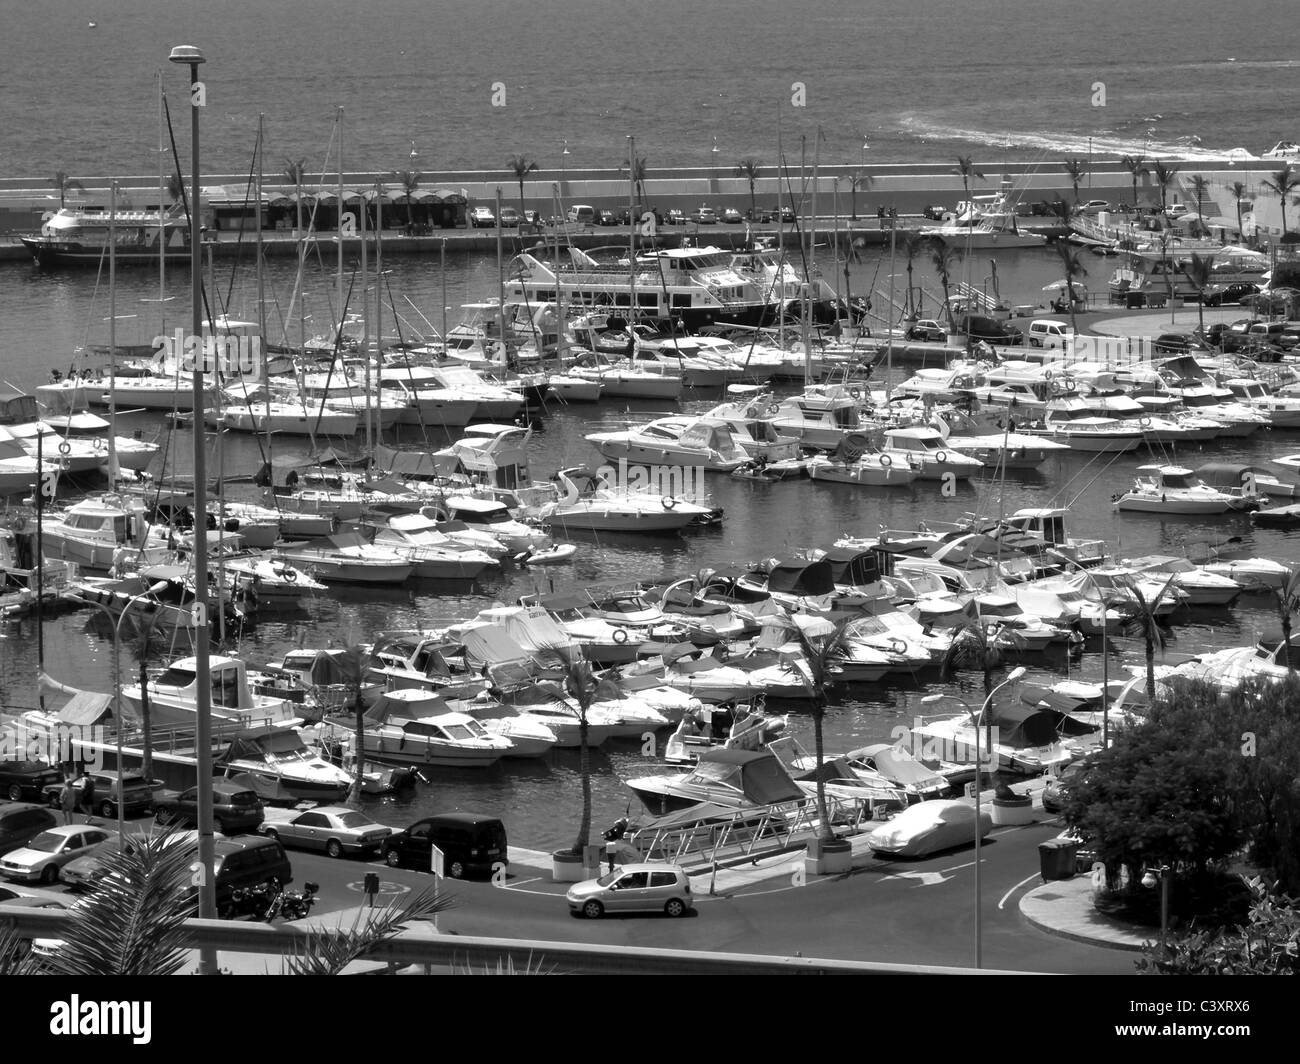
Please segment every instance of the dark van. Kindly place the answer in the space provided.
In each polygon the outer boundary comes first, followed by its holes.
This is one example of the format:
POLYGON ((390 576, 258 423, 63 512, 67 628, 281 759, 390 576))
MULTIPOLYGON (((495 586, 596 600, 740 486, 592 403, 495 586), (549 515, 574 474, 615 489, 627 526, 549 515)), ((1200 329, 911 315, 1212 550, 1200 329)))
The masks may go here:
POLYGON ((388 841, 385 858, 390 867, 405 865, 431 872, 432 847, 436 845, 444 855, 444 871, 449 877, 460 879, 470 874, 489 875, 497 864, 508 865, 507 837, 505 826, 499 818, 475 813, 446 813, 425 818, 392 835, 388 841))
POLYGON ((277 840, 261 836, 241 836, 236 838, 220 838, 214 842, 216 907, 219 915, 229 906, 233 889, 256 886, 277 878, 283 887, 292 881, 292 869, 284 848, 277 840))

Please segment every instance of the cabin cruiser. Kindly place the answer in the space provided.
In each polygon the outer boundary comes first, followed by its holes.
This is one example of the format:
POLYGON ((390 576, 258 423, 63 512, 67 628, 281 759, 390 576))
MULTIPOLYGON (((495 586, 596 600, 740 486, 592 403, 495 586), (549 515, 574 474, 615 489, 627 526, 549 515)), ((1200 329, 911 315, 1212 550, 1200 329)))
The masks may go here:
POLYGON ((441 698, 424 691, 409 689, 382 693, 364 716, 363 745, 366 756, 386 761, 445 767, 470 768, 491 767, 512 750, 510 739, 490 732, 474 717, 456 711, 441 698))
POLYGON ((114 566, 119 548, 141 549, 167 546, 165 532, 149 525, 145 504, 131 496, 106 493, 81 500, 60 513, 47 513, 43 520, 43 547, 46 558, 71 562, 85 569, 106 571, 114 566))
POLYGON ((600 432, 587 435, 585 439, 596 447, 605 458, 652 466, 702 467, 707 470, 729 472, 746 462, 749 456, 735 436, 729 424, 721 419, 706 417, 674 416, 655 420, 645 425, 618 432, 600 432))
POLYGON ((274 555, 277 559, 310 572, 320 579, 333 582, 378 585, 400 585, 413 575, 416 563, 396 552, 366 543, 358 532, 338 532, 312 541, 278 547, 274 555))
POLYGON ((4 426, 0 426, 0 497, 30 492, 40 477, 51 475, 57 478, 62 469, 57 454, 43 457, 39 462, 4 426))
POLYGON ((603 354, 591 353, 582 356, 567 372, 569 376, 599 386, 602 396, 609 398, 653 399, 674 402, 679 398, 683 388, 683 380, 679 373, 665 372, 664 367, 650 368, 641 362, 615 359, 603 354))
POLYGON ((1031 435, 1012 430, 1009 422, 1001 431, 981 433, 969 429, 955 430, 943 419, 935 418, 943 437, 945 448, 977 460, 992 470, 1037 469, 1052 455, 1070 449, 1068 445, 1040 435, 1031 435))
POLYGON ((898 453, 862 451, 850 446, 847 439, 832 455, 816 455, 806 461, 806 467, 809 477, 814 480, 877 487, 906 487, 922 475, 922 462, 899 457, 898 453))
POLYGON ((653 485, 647 484, 646 490, 611 486, 599 471, 577 467, 558 471, 554 476, 560 490, 557 501, 543 506, 538 515, 541 523, 567 531, 646 533, 672 532, 708 519, 713 511, 680 496, 652 491, 653 485))
POLYGON ((1052 400, 1042 420, 1020 426, 1021 432, 1049 437, 1063 443, 1073 450, 1094 453, 1124 453, 1135 449, 1144 441, 1141 427, 1110 417, 1098 417, 1091 413, 1083 402, 1077 398, 1072 400, 1052 400))
POLYGON ((941 480, 950 474, 959 479, 971 478, 984 468, 984 463, 948 447, 945 437, 939 430, 929 426, 912 425, 907 427, 885 429, 881 452, 892 457, 895 463, 906 462, 916 470, 919 479, 941 480))
POLYGON ((230 746, 216 764, 227 776, 246 783, 261 795, 271 800, 282 799, 310 800, 326 804, 344 799, 354 785, 354 775, 329 761, 307 745, 303 737, 295 728, 282 725, 265 725, 244 730, 232 738, 230 746))
POLYGON ((770 411, 773 425, 784 435, 797 438, 803 447, 821 450, 833 450, 852 434, 862 432, 864 428, 859 408, 862 393, 859 387, 850 388, 840 385, 810 385, 799 395, 780 401, 775 411, 770 411))
POLYGON ((458 543, 437 529, 439 524, 424 514, 397 514, 389 518, 386 525, 378 529, 373 542, 375 546, 403 556, 414 565, 414 577, 428 579, 473 579, 486 570, 500 565, 497 559, 487 553, 458 543))
POLYGON ((449 520, 462 522, 471 529, 489 534, 498 539, 508 550, 516 553, 549 549, 553 543, 551 537, 543 530, 514 518, 505 503, 496 499, 466 494, 448 495, 442 505, 449 520))
POLYGON ((1231 578, 1208 570, 1196 565, 1186 558, 1156 555, 1122 559, 1120 563, 1135 572, 1163 578, 1173 573, 1174 586, 1188 595, 1187 604, 1194 606, 1229 606, 1243 591, 1243 587, 1231 578))
MULTIPOLYGON (((297 704, 285 699, 255 695, 250 686, 245 663, 241 659, 213 655, 210 660, 211 710, 213 721, 249 727, 257 725, 296 722, 299 716, 297 704)), ((194 724, 198 701, 197 688, 198 659, 191 657, 174 661, 164 672, 148 681, 148 696, 151 718, 155 725, 194 724)), ((141 687, 137 684, 123 687, 121 695, 128 708, 139 717, 142 709, 141 687)))
POLYGON ((704 751, 690 772, 634 778, 626 781, 648 811, 659 815, 706 804, 733 810, 756 809, 789 803, 804 803, 807 796, 774 753, 766 750, 759 751, 722 748, 704 751))
POLYGON ((1227 491, 1212 487, 1199 478, 1193 470, 1181 466, 1157 464, 1138 466, 1139 473, 1148 473, 1146 477, 1138 476, 1129 490, 1117 496, 1114 503, 1116 510, 1174 515, 1218 514, 1256 509, 1261 505, 1261 495, 1254 493, 1247 494, 1241 486, 1227 491))
POLYGON ((725 421, 731 427, 734 437, 750 458, 769 464, 797 459, 800 453, 799 440, 793 436, 781 435, 773 420, 774 413, 780 411, 780 405, 773 402, 771 392, 761 391, 757 386, 744 385, 729 387, 730 400, 711 409, 705 416, 725 421))
POLYGON ((1226 380, 1223 384, 1239 402, 1267 415, 1273 428, 1300 429, 1300 396, 1287 396, 1274 394, 1261 382, 1253 379, 1234 378, 1226 380))

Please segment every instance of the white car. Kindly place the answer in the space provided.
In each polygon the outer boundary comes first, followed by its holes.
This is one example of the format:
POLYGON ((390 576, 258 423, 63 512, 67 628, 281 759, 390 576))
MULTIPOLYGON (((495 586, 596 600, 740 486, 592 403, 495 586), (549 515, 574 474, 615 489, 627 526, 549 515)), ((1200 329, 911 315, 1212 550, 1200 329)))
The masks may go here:
POLYGON ((23 847, 0 857, 0 874, 9 879, 40 882, 51 884, 57 881, 62 867, 79 857, 92 853, 117 838, 117 833, 93 824, 77 824, 51 828, 32 839, 23 847))
POLYGON ((1078 210, 1083 213, 1095 213, 1109 209, 1110 205, 1108 201, 1099 199, 1092 199, 1080 205, 1078 210))
MULTIPOLYGON (((973 845, 975 840, 975 811, 973 806, 957 800, 929 800, 913 805, 870 833, 867 841, 874 852, 897 856, 918 857, 966 845, 973 845)), ((980 810, 980 839, 984 838, 992 828, 992 817, 985 809, 980 810)))
POLYGON ((600 878, 575 884, 565 896, 572 915, 598 919, 606 913, 637 912, 655 912, 678 918, 694 907, 689 880, 685 872, 677 865, 662 863, 638 863, 620 866, 600 878))
POLYGON ((496 223, 495 215, 491 209, 486 207, 476 207, 470 210, 468 218, 471 228, 486 228, 495 227, 496 223))

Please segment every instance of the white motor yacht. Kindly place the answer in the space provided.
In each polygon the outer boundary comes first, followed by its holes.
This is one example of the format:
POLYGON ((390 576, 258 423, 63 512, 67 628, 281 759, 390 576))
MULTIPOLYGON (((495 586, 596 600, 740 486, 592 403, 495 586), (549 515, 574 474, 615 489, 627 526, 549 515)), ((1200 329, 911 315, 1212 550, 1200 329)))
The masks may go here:
POLYGON ((728 472, 748 461, 749 456, 726 421, 709 417, 675 416, 655 420, 645 425, 621 431, 590 433, 584 438, 596 447, 605 458, 650 466, 702 467, 707 470, 728 472))
POLYGON ((1258 508, 1262 499, 1257 493, 1246 494, 1244 489, 1221 490, 1207 484, 1191 469, 1174 465, 1142 465, 1138 472, 1148 474, 1136 478, 1132 487, 1114 500, 1115 509, 1124 512, 1154 513, 1169 516, 1231 513, 1258 508))

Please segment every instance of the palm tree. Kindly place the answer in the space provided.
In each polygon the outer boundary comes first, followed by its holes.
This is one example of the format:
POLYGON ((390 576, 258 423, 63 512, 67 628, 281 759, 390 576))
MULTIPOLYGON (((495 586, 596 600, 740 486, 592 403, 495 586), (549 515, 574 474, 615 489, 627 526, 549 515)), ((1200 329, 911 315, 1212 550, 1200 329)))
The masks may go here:
POLYGON ((1283 637, 1283 651, 1285 667, 1291 669, 1290 647, 1292 626, 1291 617, 1300 610, 1300 568, 1294 568, 1291 572, 1283 586, 1274 591, 1283 637))
POLYGON ((814 744, 817 767, 816 795, 819 824, 819 839, 829 842, 835 838, 826 802, 824 777, 821 770, 825 760, 824 731, 823 727, 829 689, 834 683, 836 671, 833 662, 843 648, 851 621, 841 621, 831 632, 812 638, 801 627, 795 626, 799 644, 808 666, 808 676, 801 676, 805 688, 809 693, 814 729, 814 744))
POLYGON ((1282 235, 1288 232, 1286 217, 1286 203, 1288 196, 1292 196, 1300 186, 1300 173, 1295 173, 1289 168, 1283 168, 1271 180, 1265 179, 1260 182, 1261 186, 1269 192, 1278 196, 1281 207, 1282 217, 1282 235))
POLYGON ((857 221, 856 208, 856 192, 860 190, 864 191, 870 188, 873 182, 871 175, 861 170, 857 170, 849 175, 849 182, 851 195, 852 219, 857 221))
POLYGON ((1248 187, 1243 181, 1235 181, 1229 187, 1229 192, 1233 196, 1236 208, 1237 228, 1239 238, 1245 239, 1242 222, 1242 201, 1248 198, 1248 187))
POLYGON ((592 804, 588 712, 592 704, 597 684, 590 663, 564 647, 559 649, 565 665, 564 687, 568 694, 577 704, 579 711, 579 744, 580 760, 579 765, 582 788, 582 809, 579 826, 571 852, 581 858, 590 839, 592 812, 592 804))
POLYGON ((751 217, 756 213, 756 199, 755 195, 756 181, 760 175, 762 164, 756 157, 748 156, 739 160, 735 168, 735 175, 747 179, 751 198, 751 217))
POLYGON ((1079 184, 1088 171, 1088 160, 1076 157, 1064 159, 1061 165, 1072 183, 1074 198, 1077 204, 1079 197, 1079 184))
POLYGON ((422 173, 414 171, 404 170, 391 172, 392 179, 402 188, 406 203, 406 224, 409 226, 413 224, 412 211, 412 197, 418 188, 423 177, 422 173))
MULTIPOLYGON (((993 673, 1008 663, 1012 650, 1017 649, 1015 632, 996 625, 991 628, 978 614, 963 621, 955 628, 952 639, 940 662, 941 675, 950 680, 955 669, 968 669, 981 672, 984 692, 984 704, 988 704, 994 689, 993 673)), ((983 722, 986 729, 985 751, 992 752, 991 716, 983 722)))
POLYGON ((1147 167, 1145 157, 1139 154, 1137 155, 1127 155, 1121 158, 1121 165, 1130 172, 1132 180, 1133 196, 1133 207, 1136 212, 1138 204, 1138 184, 1139 178, 1147 173, 1147 167))
POLYGON ((948 245, 939 237, 930 238, 931 260, 939 276, 943 290, 945 314, 950 328, 954 325, 949 293, 951 275, 959 265, 961 258, 961 253, 959 249, 948 245))
POLYGON ((295 186, 296 215, 296 232, 302 232, 302 184, 305 173, 305 166, 306 160, 302 158, 296 160, 286 157, 284 161, 283 175, 289 183, 295 186))
POLYGON ((185 191, 183 180, 178 172, 172 171, 167 177, 162 191, 167 197, 170 204, 174 205, 183 199, 185 191))
POLYGON ((1204 222, 1202 203, 1205 195, 1209 191, 1210 182, 1202 175, 1194 175, 1191 179, 1196 204, 1197 222, 1197 235, 1201 235, 1209 231, 1204 222))
POLYGON ((1160 190, 1161 206, 1162 211, 1167 210, 1167 194, 1169 186, 1180 171, 1178 167, 1165 164, 1157 159, 1152 166, 1152 172, 1154 179, 1160 190))
POLYGON ((366 675, 372 659, 371 651, 363 645, 355 642, 349 637, 344 647, 334 658, 343 682, 346 687, 354 716, 355 775, 349 800, 355 804, 359 804, 362 796, 365 761, 364 732, 365 707, 363 697, 366 675))
POLYGON ((915 258, 928 247, 930 238, 921 236, 919 230, 904 230, 898 236, 898 248, 906 255, 906 269, 908 284, 905 305, 906 316, 913 319, 920 316, 918 301, 914 299, 913 271, 915 258))
POLYGON ((637 193, 638 203, 645 203, 644 183, 647 177, 647 161, 645 156, 637 156, 632 162, 629 171, 629 160, 624 160, 621 169, 630 173, 630 179, 637 193))
POLYGON ((1198 318, 1200 335, 1204 335, 1203 307, 1205 295, 1205 289, 1211 284, 1214 254, 1203 256, 1193 252, 1189 261, 1184 267, 1184 272, 1198 292, 1198 318))
POLYGON ((958 156, 957 161, 957 166, 952 172, 961 177, 967 203, 971 201, 970 182, 971 178, 985 179, 985 175, 974 168, 971 156, 958 156))
POLYGON ((525 214, 524 181, 527 174, 539 169, 537 162, 522 153, 511 156, 507 161, 506 168, 514 173, 519 186, 520 196, 520 211, 521 221, 525 214))
POLYGON ((1170 576, 1158 592, 1148 598, 1135 583, 1130 583, 1123 591, 1135 610, 1134 616, 1124 626, 1127 634, 1139 636, 1144 640, 1147 675, 1146 693, 1149 705, 1155 703, 1154 655, 1157 647, 1163 649, 1166 643, 1165 630, 1158 617, 1159 606, 1171 589, 1176 575, 1170 576))
POLYGON ((84 185, 78 180, 69 177, 67 173, 61 170, 55 173, 49 180, 49 184, 58 192, 61 210, 65 208, 65 198, 67 193, 73 191, 86 191, 84 185))
POLYGON ((1063 268, 1067 285, 1066 297, 1069 303, 1071 328, 1077 335, 1077 326, 1075 306, 1074 280, 1076 276, 1087 276, 1087 271, 1077 255, 1069 244, 1064 239, 1058 239, 1055 243, 1055 247, 1063 268))

